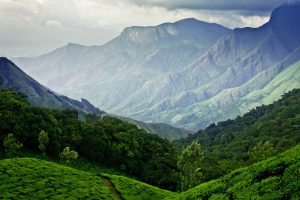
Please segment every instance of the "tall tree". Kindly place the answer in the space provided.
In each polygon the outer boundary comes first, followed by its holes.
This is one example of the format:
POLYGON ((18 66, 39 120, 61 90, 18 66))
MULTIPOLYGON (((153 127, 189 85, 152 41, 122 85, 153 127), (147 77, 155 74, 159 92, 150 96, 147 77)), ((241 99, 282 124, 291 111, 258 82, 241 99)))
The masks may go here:
POLYGON ((48 133, 42 130, 39 134, 39 146, 38 146, 40 150, 41 150, 44 155, 45 153, 46 147, 49 141, 48 133))
POLYGON ((17 141, 17 140, 11 132, 7 137, 5 137, 3 144, 7 153, 10 157, 17 156, 20 150, 23 146, 23 144, 17 141))
POLYGON ((200 183, 200 179, 202 175, 201 169, 201 165, 203 160, 203 152, 202 152, 200 144, 195 141, 184 150, 183 151, 179 157, 178 163, 177 164, 180 171, 181 177, 181 188, 182 190, 186 190, 195 186, 199 184, 200 183))

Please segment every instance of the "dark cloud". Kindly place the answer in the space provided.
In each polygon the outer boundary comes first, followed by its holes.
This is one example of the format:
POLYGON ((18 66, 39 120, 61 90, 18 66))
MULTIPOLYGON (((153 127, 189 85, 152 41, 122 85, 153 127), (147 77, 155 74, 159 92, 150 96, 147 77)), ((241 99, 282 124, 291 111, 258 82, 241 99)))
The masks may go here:
POLYGON ((230 10, 243 11, 251 15, 255 13, 259 14, 269 12, 275 8, 286 2, 288 0, 131 0, 140 5, 164 7, 168 9, 181 9, 204 10, 223 10, 221 11, 230 10))

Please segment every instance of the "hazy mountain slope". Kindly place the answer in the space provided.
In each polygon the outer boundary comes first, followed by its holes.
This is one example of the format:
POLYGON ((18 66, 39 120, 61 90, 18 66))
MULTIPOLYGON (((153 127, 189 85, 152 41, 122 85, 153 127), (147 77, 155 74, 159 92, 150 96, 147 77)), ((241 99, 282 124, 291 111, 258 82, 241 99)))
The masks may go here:
MULTIPOLYGON (((294 15, 285 15, 290 10, 298 10, 298 16, 300 12, 299 2, 296 4, 285 4, 274 11, 269 22, 263 26, 258 28, 252 28, 236 29, 232 33, 216 42, 207 52, 192 64, 177 72, 158 78, 146 83, 143 89, 130 96, 113 110, 142 120, 154 120, 161 121, 183 127, 195 129, 203 128, 212 122, 223 120, 229 117, 234 117, 241 113, 235 111, 235 103, 231 107, 227 107, 229 102, 221 102, 219 98, 219 105, 214 105, 214 99, 228 89, 242 86, 256 76, 268 69, 283 62, 292 64, 300 59, 300 51, 296 49, 300 44, 296 38, 300 29, 300 24, 294 15), (281 22, 277 18, 282 15, 287 22, 280 33, 276 32, 276 28, 281 22), (163 93, 169 93, 169 97, 157 103, 163 93), (287 39, 294 41, 292 46, 286 47, 287 39), (285 35, 289 35, 289 37, 282 40, 285 35), (135 107, 131 107, 132 103, 135 107)), ((255 82, 252 82, 254 90, 259 89, 272 80, 275 76, 283 70, 273 70, 273 75, 266 80, 266 74, 258 77, 255 82)), ((224 97, 226 101, 232 98, 230 94, 224 97)), ((243 99, 236 99, 239 104, 243 103, 243 99)))
POLYGON ((183 108, 177 107, 172 110, 161 113, 153 111, 152 117, 158 120, 164 120, 168 119, 170 123, 176 124, 178 126, 183 126, 190 129, 200 129, 206 127, 209 123, 225 120, 229 118, 234 118, 245 113, 251 109, 262 104, 269 104, 280 98, 282 94, 295 88, 300 88, 300 83, 299 79, 300 71, 300 63, 295 61, 300 60, 300 49, 298 49, 281 62, 260 73, 241 86, 227 89, 224 90, 210 99, 204 101, 200 101, 183 108), (177 116, 172 119, 167 116, 177 116), (178 117, 178 121, 175 121, 176 117, 178 117))
MULTIPOLYGON (((245 101, 241 97, 262 88, 280 73, 283 69, 273 69, 274 66, 283 62, 293 64, 299 59, 300 55, 296 50, 300 45, 299 35, 300 31, 300 2, 287 3, 274 10, 268 23, 258 28, 242 28, 231 31, 219 25, 204 23, 190 18, 173 23, 168 23, 152 27, 133 27, 127 28, 116 38, 105 45, 89 47, 71 44, 42 56, 31 58, 18 58, 14 60, 28 73, 42 81, 49 87, 74 98, 84 97, 90 99, 92 103, 112 113, 137 119, 143 121, 162 122, 186 128, 198 129, 206 127, 209 123, 236 116, 240 111, 236 111, 235 104, 229 105, 232 95, 228 90, 239 90, 238 87, 242 87, 242 94, 234 96, 239 105, 245 101), (225 102, 218 102, 221 96, 225 98, 225 102), (204 113, 199 116, 200 111, 204 113), (292 61, 288 61, 291 57, 292 61)), ((240 112, 245 112, 249 108, 246 106, 240 112)))
MULTIPOLYGON (((102 46, 86 47, 79 45, 70 44, 54 51, 48 54, 32 58, 17 58, 13 60, 23 69, 34 78, 54 90, 76 98, 82 97, 90 99, 96 105, 101 105, 101 108, 110 111, 113 107, 118 105, 130 95, 141 89, 146 82, 154 78, 163 74, 178 70, 203 54, 216 41, 221 37, 229 33, 230 30, 217 24, 211 24, 191 19, 186 19, 173 23, 167 23, 152 27, 134 27, 126 28, 117 38, 102 46)), ((162 98, 167 95, 162 93, 162 98)))
POLYGON ((165 138, 171 141, 179 139, 188 137, 191 134, 193 134, 193 132, 185 129, 174 127, 170 125, 162 123, 147 123, 129 118, 115 115, 110 115, 112 116, 128 122, 132 124, 134 124, 140 128, 150 133, 153 133, 158 135, 162 138, 165 138))
POLYGON ((300 192, 299 194, 300 186, 299 181, 300 175, 299 171, 300 163, 300 144, 290 149, 279 155, 255 164, 248 167, 236 170, 221 178, 209 182, 203 183, 196 187, 182 193, 167 197, 164 199, 180 200, 223 199, 296 199, 300 199, 300 192))
POLYGON ((12 88, 26 95, 29 101, 35 105, 44 107, 60 109, 64 109, 68 108, 77 110, 85 113, 90 112, 98 114, 104 113, 104 112, 95 107, 86 100, 82 98, 81 102, 58 94, 43 86, 33 79, 26 74, 13 63, 6 58, 1 57, 0 60, 0 89, 7 89, 12 88))

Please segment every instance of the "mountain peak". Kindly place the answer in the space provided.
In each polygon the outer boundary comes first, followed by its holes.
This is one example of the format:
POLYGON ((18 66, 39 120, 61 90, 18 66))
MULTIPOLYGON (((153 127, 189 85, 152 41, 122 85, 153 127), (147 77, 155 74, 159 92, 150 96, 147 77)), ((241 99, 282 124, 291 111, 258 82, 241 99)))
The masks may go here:
POLYGON ((156 26, 134 26, 125 28, 120 35, 120 37, 133 42, 149 42, 158 41, 162 38, 177 36, 197 36, 202 35, 209 34, 213 32, 222 34, 226 33, 231 30, 218 24, 213 23, 209 23, 192 18, 187 18, 171 23, 170 22, 161 24, 156 26))
POLYGON ((300 37, 299 39, 300 31, 300 1, 291 1, 282 5, 274 10, 271 15, 270 22, 272 28, 277 37, 284 43, 289 50, 293 50, 294 49, 298 46, 300 45, 300 37))

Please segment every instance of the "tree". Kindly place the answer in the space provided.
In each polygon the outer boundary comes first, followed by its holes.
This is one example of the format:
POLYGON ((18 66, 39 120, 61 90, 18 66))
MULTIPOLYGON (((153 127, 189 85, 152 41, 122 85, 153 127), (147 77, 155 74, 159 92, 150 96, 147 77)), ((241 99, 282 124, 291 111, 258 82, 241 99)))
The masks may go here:
POLYGON ((260 142, 255 145, 251 151, 251 156, 254 161, 258 161, 263 160, 275 154, 275 151, 272 144, 268 141, 264 142, 260 142))
POLYGON ((17 156, 20 150, 23 146, 23 144, 17 141, 17 140, 11 132, 7 137, 5 137, 3 144, 7 153, 10 157, 17 156))
POLYGON ((64 161, 65 159, 67 163, 71 160, 76 160, 78 157, 79 156, 77 152, 75 151, 70 151, 70 147, 66 147, 63 151, 64 152, 61 152, 60 156, 64 161))
POLYGON ((192 141, 194 142, 190 145, 184 150, 183 151, 179 157, 179 159, 177 165, 180 171, 181 179, 181 189, 184 190, 188 189, 197 185, 200 183, 200 179, 202 176, 201 168, 200 167, 202 163, 203 159, 204 156, 199 143, 194 141, 192 141))
POLYGON ((38 148, 42 151, 43 154, 45 154, 46 147, 49 141, 48 134, 48 133, 42 130, 39 134, 39 144, 38 148))

